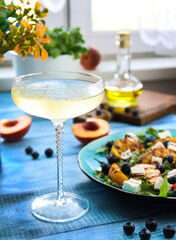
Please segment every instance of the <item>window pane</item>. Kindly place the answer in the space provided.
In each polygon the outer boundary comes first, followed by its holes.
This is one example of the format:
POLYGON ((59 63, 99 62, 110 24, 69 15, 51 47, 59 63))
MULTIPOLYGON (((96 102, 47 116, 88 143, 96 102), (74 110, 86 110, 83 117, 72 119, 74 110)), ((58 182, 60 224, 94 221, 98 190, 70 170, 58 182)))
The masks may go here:
MULTIPOLYGON (((157 19, 160 10, 161 0, 107 0, 92 0, 92 30, 98 32, 106 31, 129 30, 139 30, 139 18, 143 29, 148 30, 152 30, 157 29, 157 19)), ((175 7, 176 9, 176 2, 175 7)))

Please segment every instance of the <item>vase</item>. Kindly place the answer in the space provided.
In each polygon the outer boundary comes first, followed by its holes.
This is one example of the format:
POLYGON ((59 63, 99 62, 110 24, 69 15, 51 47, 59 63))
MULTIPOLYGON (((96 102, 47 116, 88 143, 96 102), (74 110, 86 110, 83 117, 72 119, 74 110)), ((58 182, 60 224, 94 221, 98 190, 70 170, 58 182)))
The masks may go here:
POLYGON ((12 57, 13 69, 14 67, 16 77, 27 74, 44 72, 59 71, 81 71, 81 67, 79 61, 79 59, 74 59, 73 56, 69 55, 61 55, 55 59, 49 56, 46 61, 41 61, 41 58, 40 58, 36 60, 34 57, 35 56, 25 56, 27 57, 23 60, 20 56, 15 53, 12 53, 12 57))

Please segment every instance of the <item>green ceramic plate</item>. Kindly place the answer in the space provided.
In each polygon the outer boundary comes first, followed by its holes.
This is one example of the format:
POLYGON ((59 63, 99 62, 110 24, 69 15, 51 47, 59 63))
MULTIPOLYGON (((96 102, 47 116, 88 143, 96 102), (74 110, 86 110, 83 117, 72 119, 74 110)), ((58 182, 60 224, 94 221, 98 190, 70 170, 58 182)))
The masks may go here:
MULTIPOLYGON (((119 132, 93 141, 84 147, 80 152, 78 156, 78 159, 79 165, 82 171, 91 179, 110 188, 112 188, 123 194, 128 194, 128 196, 141 198, 147 198, 152 200, 163 201, 176 201, 176 197, 171 197, 163 198, 155 196, 149 196, 136 194, 122 190, 106 184, 100 180, 96 178, 95 179, 94 172, 96 170, 100 170, 100 164, 93 158, 95 157, 99 159, 101 161, 106 161, 105 157, 103 155, 99 154, 95 154, 95 151, 101 148, 101 146, 106 144, 108 140, 112 140, 123 139, 126 132, 132 132, 138 135, 141 131, 141 128, 140 130, 136 130, 132 131, 131 130, 127 131, 119 132)), ((173 136, 176 137, 176 130, 170 130, 170 131, 173 136)))

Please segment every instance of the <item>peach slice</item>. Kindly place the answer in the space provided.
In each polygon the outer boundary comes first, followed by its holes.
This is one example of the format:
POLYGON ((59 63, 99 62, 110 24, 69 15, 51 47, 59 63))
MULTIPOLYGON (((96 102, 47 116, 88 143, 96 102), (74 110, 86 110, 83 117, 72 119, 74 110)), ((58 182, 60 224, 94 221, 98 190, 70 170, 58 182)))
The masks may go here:
POLYGON ((106 120, 93 118, 88 118, 85 122, 81 123, 75 123, 72 127, 72 131, 74 135, 78 140, 84 144, 86 144, 94 140, 104 136, 108 135, 110 129, 110 125, 109 124, 106 120))
POLYGON ((7 119, 0 120, 0 133, 1 137, 5 139, 7 141, 15 141, 19 140, 27 133, 30 128, 32 122, 32 118, 30 116, 26 115, 22 115, 12 121, 7 119))

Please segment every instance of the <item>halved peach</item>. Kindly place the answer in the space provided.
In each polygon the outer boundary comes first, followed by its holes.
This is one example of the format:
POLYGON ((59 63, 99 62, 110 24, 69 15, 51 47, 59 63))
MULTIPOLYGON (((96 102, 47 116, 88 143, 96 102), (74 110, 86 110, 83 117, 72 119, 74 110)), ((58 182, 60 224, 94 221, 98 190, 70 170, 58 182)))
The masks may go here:
POLYGON ((27 133, 30 128, 32 122, 32 118, 30 116, 26 115, 22 115, 12 121, 7 119, 0 120, 0 133, 1 137, 5 139, 7 141, 15 141, 19 140, 27 133))
POLYGON ((93 118, 88 118, 85 122, 81 123, 75 123, 72 127, 72 131, 75 137, 81 142, 85 144, 86 144, 94 140, 104 136, 108 135, 110 129, 110 125, 109 124, 106 120, 93 118))

